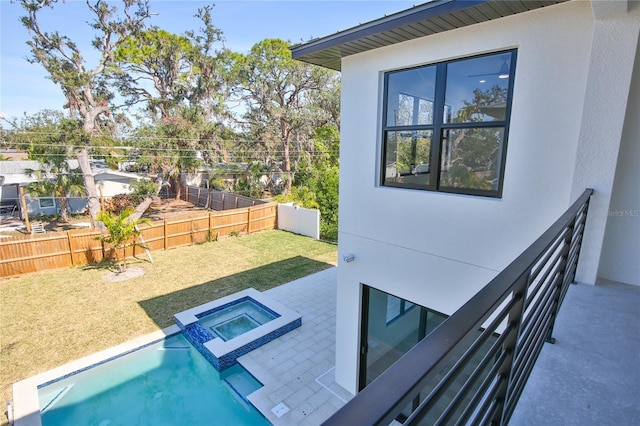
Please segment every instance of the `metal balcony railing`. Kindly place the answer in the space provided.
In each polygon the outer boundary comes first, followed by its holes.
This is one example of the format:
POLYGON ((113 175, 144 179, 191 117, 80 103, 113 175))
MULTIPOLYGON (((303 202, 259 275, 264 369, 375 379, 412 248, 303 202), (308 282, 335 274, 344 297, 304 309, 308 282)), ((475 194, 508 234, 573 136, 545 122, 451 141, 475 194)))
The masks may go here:
POLYGON ((323 425, 388 425, 394 420, 407 424, 437 425, 442 424, 507 424, 544 343, 550 341, 555 319, 569 285, 574 280, 592 189, 587 189, 578 199, 549 229, 478 293, 430 334, 326 421, 323 425))

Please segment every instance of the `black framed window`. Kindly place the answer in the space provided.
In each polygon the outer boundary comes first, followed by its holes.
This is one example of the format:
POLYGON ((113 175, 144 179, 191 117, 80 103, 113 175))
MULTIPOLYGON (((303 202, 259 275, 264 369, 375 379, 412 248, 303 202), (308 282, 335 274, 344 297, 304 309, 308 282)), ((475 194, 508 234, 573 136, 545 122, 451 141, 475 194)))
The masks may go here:
POLYGON ((497 197, 501 198, 516 58, 516 49, 385 73, 383 121, 382 185, 387 186, 497 197))

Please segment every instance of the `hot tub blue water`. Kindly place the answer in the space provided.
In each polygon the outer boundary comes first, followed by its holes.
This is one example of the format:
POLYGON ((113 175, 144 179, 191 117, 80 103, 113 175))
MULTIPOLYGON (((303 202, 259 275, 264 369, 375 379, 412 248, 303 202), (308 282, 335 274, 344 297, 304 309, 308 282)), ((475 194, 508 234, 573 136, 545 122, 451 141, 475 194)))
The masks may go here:
POLYGON ((199 323, 204 327, 209 329, 216 335, 226 341, 245 333, 276 318, 276 315, 261 307, 251 299, 247 299, 224 308, 205 315, 198 315, 199 323))
POLYGON ((43 426, 72 425, 206 425, 210 424, 233 425, 267 425, 271 424, 244 398, 262 385, 238 364, 220 374, 180 333, 143 348, 57 381, 39 387, 38 392, 43 426))

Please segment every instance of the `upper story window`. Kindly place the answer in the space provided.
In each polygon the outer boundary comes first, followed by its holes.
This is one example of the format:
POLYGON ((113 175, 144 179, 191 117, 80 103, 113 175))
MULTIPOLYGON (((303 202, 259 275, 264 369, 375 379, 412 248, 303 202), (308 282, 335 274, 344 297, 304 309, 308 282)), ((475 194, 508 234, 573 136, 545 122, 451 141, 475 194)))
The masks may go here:
POLYGON ((388 186, 467 194, 501 197, 516 57, 516 50, 501 52, 386 73, 385 80, 383 123, 382 185, 388 186))

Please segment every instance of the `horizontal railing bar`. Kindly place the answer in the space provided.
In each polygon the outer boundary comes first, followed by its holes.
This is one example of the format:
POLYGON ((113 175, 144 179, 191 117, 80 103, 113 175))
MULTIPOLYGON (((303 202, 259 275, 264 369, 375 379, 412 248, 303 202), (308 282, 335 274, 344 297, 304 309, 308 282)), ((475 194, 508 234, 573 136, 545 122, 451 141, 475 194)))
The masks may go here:
POLYGON ((455 376, 457 370, 461 368, 467 363, 468 363, 472 356, 476 354, 480 346, 486 342, 489 337, 493 336, 494 331, 504 320, 508 313, 519 299, 518 297, 513 297, 510 301, 492 321, 481 333, 464 353, 459 358, 435 387, 430 392, 425 399, 425 401, 431 400, 433 396, 439 392, 451 382, 455 376))
POLYGON ((575 236, 579 237, 571 241, 571 248, 575 248, 578 244, 577 239, 583 235, 584 228, 585 226, 585 222, 578 222, 576 225, 574 235, 575 236))
MULTIPOLYGON (((528 340, 530 341, 528 346, 522 348, 517 360, 514 364, 512 378, 510 383, 518 383, 522 378, 523 373, 527 366, 532 361, 531 357, 534 356, 537 347, 540 342, 546 339, 548 328, 547 326, 551 324, 550 321, 552 317, 550 309, 544 311, 545 316, 544 321, 540 323, 542 327, 533 330, 528 340)), ((535 361, 535 356, 532 360, 535 361)))
MULTIPOLYGON (((531 333, 535 332, 539 327, 540 321, 537 319, 527 327, 522 328, 522 331, 520 336, 519 345, 521 349, 526 347, 530 343, 531 337, 531 333)), ((554 302, 552 293, 548 293, 541 299, 541 303, 537 305, 535 313, 532 313, 531 317, 537 318, 553 306, 553 302, 554 302)))
MULTIPOLYGON (((431 409, 433 405, 439 401, 433 397, 441 392, 461 373, 461 369, 465 367, 473 359, 469 357, 459 358, 453 367, 449 368, 447 372, 443 378, 431 391, 425 398, 423 402, 416 408, 412 414, 416 416, 422 412, 431 409)), ((471 355, 475 355, 474 351, 471 355)))
MULTIPOLYGON (((547 279, 553 272, 553 274, 557 273, 558 268, 562 268, 562 258, 561 253, 559 256, 553 259, 553 263, 548 265, 548 267, 543 276, 540 280, 535 289, 535 294, 537 294, 540 289, 547 283, 547 279)), ((525 309, 529 308, 527 303, 533 299, 527 299, 525 302, 525 309)))
MULTIPOLYGON (((492 418, 496 415, 496 411, 500 408, 495 398, 488 398, 485 402, 481 408, 480 413, 484 412, 485 414, 481 420, 481 425, 491 424, 492 418), (489 403, 491 407, 486 408, 487 403, 489 403)), ((498 376, 498 379, 495 384, 493 388, 492 394, 496 394, 498 389, 506 379, 502 376, 498 376)))
MULTIPOLYGON (((582 235, 581 235, 576 238, 577 242, 578 240, 575 252, 571 253, 567 260, 567 264, 571 267, 575 268, 577 266, 578 258, 582 241, 582 235)), ((574 275, 569 275, 570 278, 574 275)))
POLYGON ((583 239, 583 232, 579 232, 581 233, 577 234, 571 243, 570 252, 572 256, 576 256, 580 251, 583 239))
POLYGON ((572 247, 575 246, 579 246, 583 236, 586 225, 586 215, 583 215, 581 219, 580 220, 576 222, 575 230, 574 234, 574 238, 572 242, 572 247))
POLYGON ((523 343, 530 330, 534 330, 539 327, 541 316, 554 305, 554 294, 553 287, 557 285, 559 279, 559 275, 556 275, 553 280, 547 287, 547 289, 536 303, 535 310, 530 311, 527 316, 527 323, 526 327, 521 327, 521 336, 519 345, 520 347, 524 346, 523 343))
MULTIPOLYGON (((532 332, 529 344, 525 346, 521 345, 521 350, 514 364, 514 370, 511 382, 516 384, 521 378, 523 369, 531 360, 531 356, 536 349, 537 346, 542 346, 539 341, 546 339, 549 328, 548 327, 551 323, 553 304, 549 304, 542 312, 540 321, 538 322, 540 326, 532 330, 532 332)), ((535 356, 533 360, 535 362, 535 356)))
MULTIPOLYGON (((474 369, 470 376, 456 393, 456 395, 447 408, 443 413, 440 418, 450 409, 456 409, 461 401, 465 398, 467 394, 480 376, 490 360, 495 357, 497 353, 501 350, 500 346, 493 345, 487 352, 479 364, 474 369)), ((423 407, 418 407, 416 415, 420 415, 419 411, 425 412, 429 405, 423 405, 423 407)), ((428 396, 423 403, 428 402, 432 396, 428 396)), ((505 337, 509 335, 506 332, 505 337)), ((509 331, 513 331, 513 327, 509 331)), ((441 424, 441 421, 436 422, 441 424)), ((502 340, 503 343, 504 338, 502 340)))
MULTIPOLYGON (((573 259, 571 263, 568 263, 568 268, 566 272, 566 276, 569 277, 573 277, 574 274, 577 268, 577 258, 573 259)), ((568 291, 568 287, 567 287, 563 290, 562 294, 564 298, 564 294, 568 291)))
POLYGON ((575 267, 577 264, 578 257, 577 253, 567 260, 567 265, 568 265, 570 269, 575 267))
MULTIPOLYGON (((541 322, 543 326, 539 327, 534 339, 535 341, 527 351, 526 361, 522 366, 518 366, 517 377, 517 381, 513 386, 513 390, 509 401, 505 408, 505 418, 509 419, 512 413, 534 365, 537 358, 542 348, 543 342, 546 338, 546 333, 549 329, 552 319, 552 315, 553 299, 545 311, 541 322)), ((552 288, 556 285, 559 280, 565 281, 564 276, 572 274, 577 264, 577 254, 579 251, 579 245, 568 262, 569 269, 565 270, 564 275, 557 271, 552 288)), ((564 285, 561 289, 561 293, 560 304, 569 286, 564 285)), ((582 229, 578 229, 576 240, 581 240, 582 236, 582 229)))
POLYGON ((582 240, 581 236, 576 238, 576 242, 574 245, 570 250, 568 258, 572 261, 574 261, 577 256, 579 252, 582 240))
POLYGON ((439 367, 443 367, 448 357, 464 344, 470 341, 472 335, 492 314, 521 282, 524 277, 555 242, 558 237, 594 192, 588 188, 555 223, 547 229, 540 237, 474 296, 452 315, 346 404, 324 423, 327 425, 364 424, 370 425, 379 424, 388 425, 422 390, 427 383, 435 378, 439 367))
MULTIPOLYGON (((531 293, 527 299, 527 304, 524 313, 523 318, 527 318, 531 316, 530 313, 539 304, 539 300, 544 297, 548 293, 549 285, 555 278, 554 276, 548 277, 550 276, 546 276, 544 281, 541 281, 536 284, 535 292, 531 292, 531 293)), ((524 321, 523 325, 528 325, 524 321)))
POLYGON ((509 413, 508 416, 510 417, 513 408, 518 401, 530 374, 532 370, 535 365, 535 360, 539 355, 544 345, 541 344, 535 348, 535 351, 531 355, 534 361, 523 365, 519 380, 511 382, 510 387, 510 394, 505 402, 505 411, 509 413))
MULTIPOLYGON (((526 315, 522 322, 522 328, 524 329, 528 328, 529 324, 536 317, 535 312, 537 312, 541 302, 541 300, 546 300, 553 296, 553 292, 549 290, 550 286, 552 288, 554 284, 549 284, 557 281, 557 276, 558 272, 556 268, 550 281, 546 281, 540 284, 545 284, 545 290, 547 291, 542 292, 531 308, 528 315, 526 315)), ((563 266, 560 263, 558 266, 559 267, 563 266)))
POLYGON ((581 230, 582 231, 586 222, 586 214, 583 213, 577 216, 576 217, 576 224, 574 228, 574 235, 577 234, 582 234, 581 230))
POLYGON ((532 281, 536 279, 539 274, 544 268, 549 260, 554 254, 557 250, 559 246, 563 244, 568 230, 565 228, 561 234, 557 238, 554 244, 550 249, 546 251, 544 258, 539 262, 538 261, 539 266, 531 273, 532 281))
POLYGON ((353 416, 362 424, 388 424, 393 420, 404 406, 410 402, 439 371, 437 367, 441 366, 450 354, 470 339, 469 333, 479 327, 503 301, 508 295, 514 283, 505 289, 494 286, 486 286, 475 296, 402 357, 347 404, 324 423, 328 425, 334 424, 341 425, 350 423, 347 417, 353 416), (484 309, 484 314, 479 316, 473 303, 479 300, 485 305, 489 305, 489 309, 484 309), (398 403, 389 406, 391 400, 398 403))
POLYGON ((533 346, 532 351, 527 358, 526 363, 522 364, 516 380, 511 381, 511 394, 509 395, 505 405, 505 410, 509 415, 505 418, 510 418, 512 412, 519 398, 533 368, 536 360, 542 350, 544 341, 546 337, 544 333, 545 329, 541 327, 540 332, 536 337, 536 345, 533 346))
POLYGON ((576 217, 581 216, 582 216, 586 217, 587 207, 586 202, 578 212, 577 210, 576 217))
MULTIPOLYGON (((464 399, 480 377, 490 361, 502 350, 502 345, 510 333, 514 332, 515 326, 510 324, 483 357, 469 377, 461 387, 454 398, 443 412, 438 420, 438 423, 443 423, 448 421, 454 410, 458 408, 462 400, 464 399)), ((490 373, 495 369, 499 369, 501 365, 499 362, 495 362, 494 365, 487 374, 490 376, 495 375, 490 373)), ((506 351, 502 351, 501 359, 506 356, 506 351)), ((480 388, 475 391, 480 393, 480 388)))
POLYGON ((489 393, 487 390, 491 384, 491 383, 495 381, 496 374, 505 362, 506 358, 510 355, 510 351, 503 351, 498 359, 489 371, 479 387, 477 391, 461 415, 456 422, 456 424, 463 424, 473 413, 477 404, 483 397, 486 398, 489 393))

